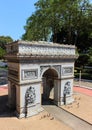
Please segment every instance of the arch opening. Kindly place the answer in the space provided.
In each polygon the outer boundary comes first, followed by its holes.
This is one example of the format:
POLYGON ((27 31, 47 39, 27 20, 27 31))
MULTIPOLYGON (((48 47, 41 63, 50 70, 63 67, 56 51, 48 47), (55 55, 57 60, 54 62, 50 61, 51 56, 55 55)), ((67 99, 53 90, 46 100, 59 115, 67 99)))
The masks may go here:
POLYGON ((45 105, 54 104, 55 94, 56 96, 55 90, 55 86, 56 84, 55 80, 56 82, 58 78, 58 74, 57 71, 56 71, 53 69, 49 69, 45 71, 42 77, 42 105, 45 105))

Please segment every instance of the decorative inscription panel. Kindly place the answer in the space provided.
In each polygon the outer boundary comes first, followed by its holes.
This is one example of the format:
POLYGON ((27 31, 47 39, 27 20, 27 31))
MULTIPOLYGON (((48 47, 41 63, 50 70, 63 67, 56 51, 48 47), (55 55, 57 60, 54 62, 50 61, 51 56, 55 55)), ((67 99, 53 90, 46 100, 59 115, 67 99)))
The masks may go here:
POLYGON ((38 70, 36 69, 32 70, 22 70, 22 80, 29 80, 38 78, 38 70))
POLYGON ((68 75, 73 74, 73 67, 63 67, 62 70, 62 74, 64 75, 68 75))

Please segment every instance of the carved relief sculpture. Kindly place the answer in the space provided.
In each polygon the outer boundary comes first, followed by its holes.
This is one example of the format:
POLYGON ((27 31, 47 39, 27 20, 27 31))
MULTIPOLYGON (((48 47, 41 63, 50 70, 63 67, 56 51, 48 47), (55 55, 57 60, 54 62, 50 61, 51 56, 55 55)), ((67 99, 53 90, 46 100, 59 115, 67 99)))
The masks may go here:
POLYGON ((27 105, 35 103, 36 97, 35 88, 33 87, 31 87, 27 89, 25 96, 25 100, 27 105))
POLYGON ((71 91, 71 86, 70 81, 69 81, 65 83, 64 88, 64 92, 66 95, 70 95, 71 91))

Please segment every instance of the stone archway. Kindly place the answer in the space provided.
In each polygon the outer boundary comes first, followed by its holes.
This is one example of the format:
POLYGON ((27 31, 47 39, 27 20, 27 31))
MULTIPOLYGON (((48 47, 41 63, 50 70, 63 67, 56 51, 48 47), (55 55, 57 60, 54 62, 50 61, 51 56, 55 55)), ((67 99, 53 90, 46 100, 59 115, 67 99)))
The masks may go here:
POLYGON ((42 88, 43 86, 42 90, 43 88, 42 93, 42 104, 50 104, 54 103, 55 99, 55 95, 59 95, 58 94, 55 90, 56 87, 58 87, 58 82, 56 85, 57 78, 58 80, 58 75, 57 71, 51 68, 47 70, 43 73, 42 78, 42 83, 43 81, 42 88))
POLYGON ((24 41, 16 41, 7 45, 7 53, 6 58, 8 62, 8 80, 9 84, 8 91, 8 101, 11 108, 15 108, 16 106, 16 115, 20 118, 27 117, 34 115, 42 111, 41 100, 41 85, 43 80, 43 97, 47 99, 47 100, 52 97, 52 98, 54 102, 57 106, 60 106, 64 104, 64 90, 66 86, 67 88, 66 103, 68 104, 73 102, 72 93, 73 95, 73 88, 74 68, 74 62, 77 57, 76 53, 75 52, 75 46, 67 45, 61 45, 54 43, 55 44, 42 41, 34 41, 30 42, 24 41), (31 94, 32 91, 34 93, 33 89, 35 90, 34 99, 31 94), (54 91, 53 95, 51 95, 53 90, 54 91), (25 99, 25 94, 26 96, 26 101, 25 99), (25 108, 25 104, 26 104, 26 110, 25 108), (25 102, 26 102, 27 99, 27 105, 25 102))

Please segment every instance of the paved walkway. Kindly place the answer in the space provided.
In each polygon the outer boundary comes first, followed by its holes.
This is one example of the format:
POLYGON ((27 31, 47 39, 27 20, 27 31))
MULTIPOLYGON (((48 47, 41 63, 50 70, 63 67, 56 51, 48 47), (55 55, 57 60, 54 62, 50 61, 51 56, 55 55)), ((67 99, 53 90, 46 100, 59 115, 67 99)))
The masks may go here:
POLYGON ((78 86, 87 87, 92 89, 92 81, 85 80, 83 81, 74 80, 74 86, 78 86))
POLYGON ((79 92, 85 94, 89 96, 92 96, 92 89, 85 88, 81 87, 78 87, 74 86, 73 90, 77 92, 79 92))
POLYGON ((1 86, 0 89, 0 91, 4 91, 8 90, 8 87, 6 86, 1 86))
MULTIPOLYGON (((63 122, 69 126, 74 130, 92 130, 92 125, 88 123, 87 122, 82 120, 66 111, 54 105, 44 105, 44 107, 43 105, 44 109, 54 116, 56 119, 62 122, 63 122)), ((87 95, 92 96, 92 90, 87 89, 78 87, 74 87, 74 91, 83 93, 87 95)), ((0 87, 0 91, 7 91, 7 86, 3 87, 0 87)))
MULTIPOLYGON (((44 105, 44 109, 48 111, 50 113, 57 119, 58 119, 58 120, 63 122, 69 126, 74 130, 92 130, 92 124, 89 123, 75 116, 61 108, 58 107, 54 105, 44 105)), ((74 86, 74 91, 85 94, 85 95, 92 96, 92 89, 88 89, 91 87, 92 83, 82 82, 82 85, 84 86, 80 87, 79 86, 78 84, 76 88, 76 86, 74 86)))
POLYGON ((92 130, 92 125, 91 125, 88 123, 80 119, 73 115, 58 107, 54 105, 44 105, 44 109, 51 114, 58 120, 65 123, 65 124, 69 126, 74 130, 92 130))

